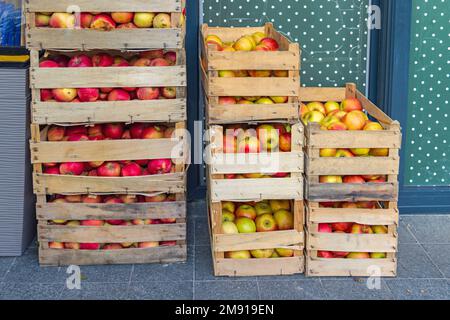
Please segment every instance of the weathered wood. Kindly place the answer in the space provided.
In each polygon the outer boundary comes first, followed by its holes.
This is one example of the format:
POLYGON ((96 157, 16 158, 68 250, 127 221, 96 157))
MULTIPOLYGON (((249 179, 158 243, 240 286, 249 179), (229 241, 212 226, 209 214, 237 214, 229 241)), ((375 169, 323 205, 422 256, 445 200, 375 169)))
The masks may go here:
POLYGON ((340 88, 308 87, 301 87, 299 93, 299 99, 303 102, 307 103, 308 102, 317 102, 336 101, 340 102, 346 98, 346 88, 340 88))
POLYGON ((32 102, 32 112, 33 122, 39 124, 66 123, 99 123, 122 122, 173 122, 184 121, 187 119, 186 108, 186 98, 178 99, 139 101, 106 101, 87 103, 71 103, 49 102, 32 102))
POLYGON ((125 67, 119 68, 115 67, 89 68, 31 68, 30 71, 32 79, 31 84, 32 88, 75 88, 104 87, 147 87, 186 86, 186 66, 166 66, 164 67, 125 67))
POLYGON ((232 277, 241 276, 259 276, 282 275, 288 275, 302 273, 304 272, 304 256, 299 256, 300 257, 282 258, 256 259, 246 259, 242 260, 230 259, 217 259, 215 266, 215 276, 228 276, 232 277))
POLYGON ((94 204, 90 203, 48 203, 36 205, 36 215, 38 220, 101 220, 116 219, 120 220, 147 219, 186 218, 186 202, 180 201, 178 202, 146 203, 115 204, 103 203, 94 204))
POLYGON ((56 266, 79 265, 92 265, 115 264, 127 264, 150 263, 163 263, 184 262, 187 258, 187 249, 186 245, 176 245, 178 246, 166 247, 162 246, 153 248, 112 250, 95 250, 97 251, 81 250, 51 249, 44 249, 40 248, 39 253, 39 261, 41 266, 56 266))
POLYGON ((26 43, 27 48, 39 50, 44 48, 57 50, 67 49, 80 50, 103 49, 157 49, 162 48, 181 49, 184 44, 184 29, 178 28, 156 29, 152 28, 146 29, 116 29, 112 31, 102 31, 87 29, 65 29, 43 28, 32 28, 27 30, 26 43))
POLYGON ((294 199, 303 200, 303 178, 263 178, 261 179, 213 179, 211 182, 211 195, 212 201, 228 200, 233 201, 233 200, 237 201, 273 199, 294 199))
POLYGON ((214 244, 215 242, 214 250, 220 252, 225 251, 254 250, 272 248, 284 248, 282 247, 291 248, 297 250, 303 250, 304 236, 303 232, 299 232, 295 230, 284 230, 286 231, 266 232, 260 232, 248 234, 218 234, 214 235, 214 244))
POLYGON ((387 130, 379 131, 330 131, 320 130, 318 126, 311 128, 308 126, 306 130, 306 134, 308 141, 308 146, 312 148, 390 148, 399 149, 401 146, 401 135, 396 131, 387 130))
POLYGON ((124 194, 136 192, 154 192, 181 193, 185 192, 185 188, 184 173, 179 173, 160 175, 132 177, 101 177, 81 176, 59 175, 53 175, 38 173, 34 173, 33 177, 34 181, 34 192, 37 194, 50 194, 73 193, 89 194, 90 193, 113 193, 124 194))
POLYGON ((400 160, 399 157, 351 157, 347 158, 325 157, 314 158, 306 156, 306 173, 309 175, 385 175, 392 174, 397 175, 399 172, 399 164, 400 160))
POLYGON ((67 242, 90 243, 113 243, 136 242, 166 241, 181 240, 186 239, 186 224, 182 223, 166 224, 123 226, 109 226, 99 227, 81 226, 73 227, 69 226, 47 225, 38 225, 38 233, 39 241, 50 242, 67 242))
POLYGON ((214 174, 234 174, 257 173, 263 173, 272 174, 280 172, 303 172, 303 152, 277 152, 275 153, 241 154, 218 154, 212 155, 211 172, 214 174))
POLYGON ((181 142, 176 139, 127 139, 125 140, 80 141, 64 142, 41 142, 37 143, 31 142, 30 145, 32 163, 65 162, 110 161, 145 159, 179 158, 179 154, 174 154, 174 148, 181 142))
POLYGON ((366 277, 376 275, 376 276, 391 277, 396 277, 397 259, 330 259, 306 257, 306 274, 308 277, 317 276, 325 277, 332 276, 341 276, 366 277), (377 266, 377 270, 373 269, 377 266))
POLYGON ((332 251, 349 252, 347 251, 356 252, 397 252, 398 248, 398 240, 396 235, 384 234, 349 234, 333 233, 307 232, 307 250, 317 250, 332 251))
POLYGON ((299 70, 300 58, 298 52, 284 51, 268 52, 270 51, 257 51, 245 52, 241 51, 231 52, 210 51, 208 54, 208 70, 299 70))
POLYGON ((297 103, 293 103, 266 105, 256 104, 252 105, 246 104, 226 105, 222 105, 211 103, 207 103, 208 122, 211 124, 221 124, 239 122, 253 121, 260 120, 258 121, 271 120, 298 120, 299 114, 299 108, 297 103))
POLYGON ((367 225, 390 225, 398 223, 399 215, 397 209, 370 209, 348 208, 312 208, 308 205, 307 208, 308 224, 330 223, 345 222, 349 222, 367 225))
POLYGON ((73 6, 77 6, 81 11, 79 12, 181 12, 181 0, 154 0, 150 1, 144 0, 130 0, 124 1, 98 0, 94 1, 88 0, 60 0, 56 1, 52 0, 28 0, 25 6, 27 12, 66 12, 69 8, 73 8, 73 6))
POLYGON ((309 182, 306 187, 306 196, 309 201, 321 202, 332 201, 346 201, 350 202, 363 201, 397 201, 398 197, 398 183, 376 183, 354 184, 347 183, 343 184, 315 183, 309 182))
POLYGON ((254 78, 256 77, 238 78, 221 78, 209 77, 208 82, 208 90, 207 94, 211 96, 248 96, 252 95, 257 96, 298 96, 298 81, 294 78, 268 77, 254 78))

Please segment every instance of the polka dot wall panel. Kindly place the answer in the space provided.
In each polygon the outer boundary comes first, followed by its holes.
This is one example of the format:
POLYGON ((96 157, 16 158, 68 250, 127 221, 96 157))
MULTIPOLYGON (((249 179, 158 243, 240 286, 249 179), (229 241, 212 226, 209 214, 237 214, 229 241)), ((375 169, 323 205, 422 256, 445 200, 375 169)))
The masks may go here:
POLYGON ((407 139, 405 157, 405 184, 412 185, 422 185, 431 186, 435 185, 446 186, 450 185, 450 93, 450 0, 413 0, 413 8, 410 57, 409 96, 408 112, 408 121, 406 135, 407 139))
POLYGON ((260 26, 267 22, 272 22, 277 29, 295 42, 299 42, 302 48, 302 86, 322 86, 327 87, 342 86, 347 82, 356 82, 361 91, 365 91, 368 49, 367 14, 369 0, 230 0, 226 1, 214 0, 203 0, 203 22, 213 26, 233 26, 237 27, 254 26, 260 26))

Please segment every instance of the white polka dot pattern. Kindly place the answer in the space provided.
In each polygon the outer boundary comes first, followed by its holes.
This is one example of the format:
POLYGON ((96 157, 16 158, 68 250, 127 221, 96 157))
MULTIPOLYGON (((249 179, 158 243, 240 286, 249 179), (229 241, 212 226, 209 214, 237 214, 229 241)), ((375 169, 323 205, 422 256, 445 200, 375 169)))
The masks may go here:
POLYGON ((412 185, 418 185, 437 186, 450 185, 450 136, 449 132, 450 124, 450 88, 450 0, 413 0, 413 9, 411 38, 408 116, 406 147, 405 184, 412 185))
POLYGON ((349 82, 356 82, 360 88, 366 86, 366 73, 368 45, 367 14, 369 0, 231 0, 227 1, 211 0, 203 0, 203 22, 213 26, 233 26, 237 27, 258 26, 271 21, 277 29, 295 42, 299 42, 302 48, 302 86, 342 86, 349 82))

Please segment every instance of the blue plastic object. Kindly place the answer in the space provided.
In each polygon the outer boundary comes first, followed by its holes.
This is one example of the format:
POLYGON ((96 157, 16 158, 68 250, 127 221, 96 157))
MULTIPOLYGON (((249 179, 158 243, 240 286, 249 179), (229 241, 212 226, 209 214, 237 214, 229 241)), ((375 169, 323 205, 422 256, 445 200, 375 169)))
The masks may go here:
POLYGON ((5 3, 4 1, 0 0, 0 46, 7 47, 16 47, 20 46, 21 34, 21 10, 14 7, 16 6, 9 3, 5 3))

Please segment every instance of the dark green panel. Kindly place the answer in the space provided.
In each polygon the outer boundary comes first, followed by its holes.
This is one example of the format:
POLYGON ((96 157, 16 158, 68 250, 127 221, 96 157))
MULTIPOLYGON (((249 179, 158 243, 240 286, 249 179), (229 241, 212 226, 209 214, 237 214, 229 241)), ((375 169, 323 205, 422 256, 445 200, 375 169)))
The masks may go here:
POLYGON ((211 0, 203 0, 203 22, 213 26, 260 26, 267 22, 272 22, 277 29, 286 35, 292 40, 300 43, 303 52, 302 65, 302 84, 308 86, 342 86, 347 82, 356 82, 363 92, 366 84, 367 48, 368 39, 367 24, 367 13, 369 0, 249 0, 231 0, 227 1, 211 0))
POLYGON ((449 86, 450 82, 450 0, 413 0, 412 33, 410 56, 409 102, 407 135, 405 177, 405 185, 438 185, 443 186, 450 185, 450 136, 449 132, 450 122, 449 114, 450 110, 449 102, 450 98, 449 86))

